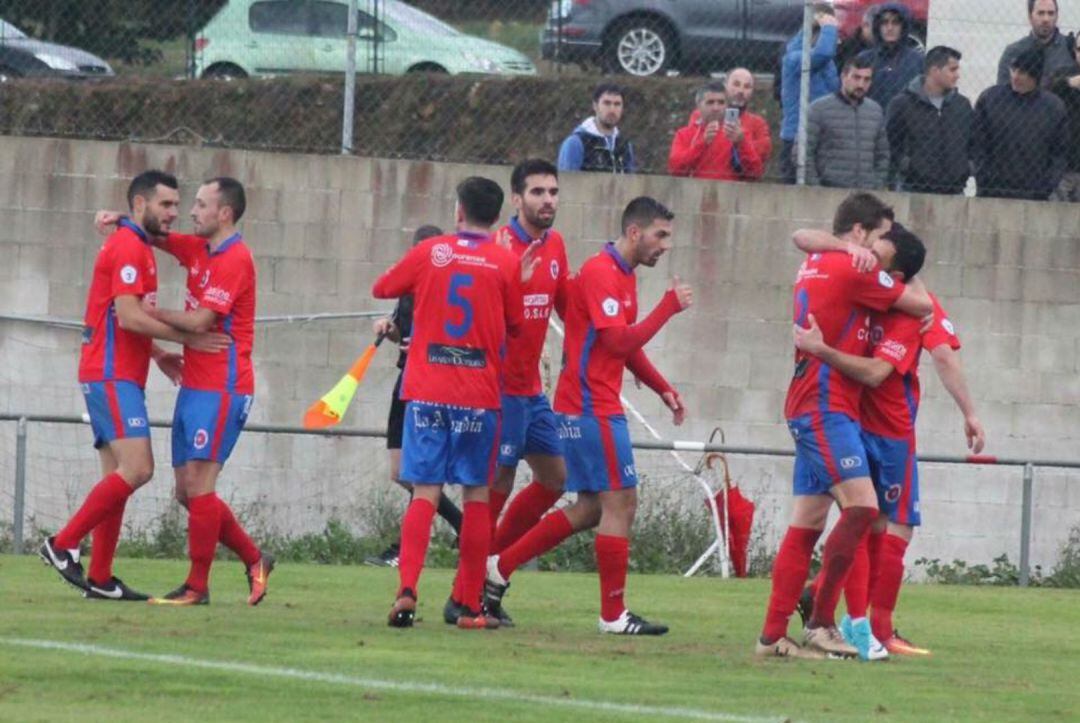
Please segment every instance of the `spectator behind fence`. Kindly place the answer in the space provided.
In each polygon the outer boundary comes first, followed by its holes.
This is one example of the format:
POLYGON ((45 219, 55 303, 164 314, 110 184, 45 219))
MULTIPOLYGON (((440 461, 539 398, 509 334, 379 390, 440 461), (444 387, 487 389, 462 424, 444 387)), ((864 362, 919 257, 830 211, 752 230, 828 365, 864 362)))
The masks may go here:
POLYGON ((871 5, 865 10, 860 24, 853 34, 840 42, 836 55, 835 61, 838 73, 844 66, 848 60, 874 47, 873 26, 873 21, 881 5, 871 5))
POLYGON ((759 179, 764 173, 765 163, 750 133, 741 126, 747 121, 745 116, 734 122, 728 122, 725 117, 728 104, 725 84, 719 81, 712 81, 701 87, 695 95, 696 106, 687 125, 677 131, 673 139, 668 162, 668 170, 672 175, 733 181, 759 179))
POLYGON ((1007 46, 1003 52, 998 67, 998 85, 1010 85, 1010 71, 1014 60, 1022 53, 1030 49, 1038 49, 1044 54, 1044 69, 1042 87, 1048 88, 1054 77, 1061 71, 1072 66, 1075 62, 1073 50, 1067 37, 1062 34, 1057 27, 1058 17, 1058 7, 1057 0, 1026 0, 1032 30, 1029 35, 1007 46))
POLYGON ((1057 96, 1040 88, 1044 59, 1042 48, 1030 47, 1012 60, 1009 85, 994 85, 983 92, 976 103, 973 130, 973 153, 975 162, 978 197, 990 197, 1046 200, 1057 189, 1065 170, 1069 135, 1064 104, 1057 96))
POLYGON ((1064 102, 1069 124, 1069 140, 1066 172, 1053 196, 1055 200, 1071 202, 1080 202, 1080 34, 1067 36, 1078 61, 1071 67, 1059 70, 1051 83, 1051 90, 1064 102))
POLYGON ((624 111, 624 94, 620 86, 610 83, 601 83, 593 91, 593 115, 581 123, 562 143, 558 156, 558 169, 562 171, 585 171, 619 173, 632 173, 637 169, 632 143, 621 134, 618 127, 624 111))
POLYGON ((912 23, 910 12, 903 4, 894 2, 881 5, 872 22, 875 46, 866 52, 873 62, 873 82, 867 96, 886 109, 892 99, 906 88, 910 82, 923 71, 924 56, 922 50, 914 45, 911 35, 912 23))
POLYGON ((843 71, 840 91, 815 101, 810 108, 808 122, 806 184, 834 187, 876 189, 884 187, 889 165, 889 150, 884 121, 884 114, 879 104, 865 96, 872 82, 873 72, 870 59, 864 55, 849 60, 843 71))
MULTIPOLYGON (((750 102, 754 97, 754 74, 745 68, 736 68, 727 74, 724 85, 727 97, 728 108, 736 108, 739 112, 739 132, 744 133, 757 150, 763 164, 768 163, 772 152, 772 135, 769 129, 769 122, 756 113, 750 112, 750 102)), ((733 141, 740 142, 742 138, 736 137, 733 141)))
POLYGON ((971 146, 973 111, 970 101, 957 91, 962 53, 952 48, 937 45, 926 54, 924 75, 913 79, 905 90, 892 100, 886 111, 886 127, 891 157, 889 186, 901 191, 952 194, 962 193, 971 173, 971 146))
MULTIPOLYGON (((780 135, 782 145, 780 159, 781 173, 785 183, 796 183, 796 164, 793 154, 798 129, 801 93, 800 83, 803 41, 803 34, 800 30, 788 43, 782 60, 781 79, 781 94, 782 116, 780 135)), ((840 86, 837 68, 833 63, 837 48, 838 28, 832 5, 826 2, 814 5, 815 15, 811 45, 810 103, 837 91, 840 86)))

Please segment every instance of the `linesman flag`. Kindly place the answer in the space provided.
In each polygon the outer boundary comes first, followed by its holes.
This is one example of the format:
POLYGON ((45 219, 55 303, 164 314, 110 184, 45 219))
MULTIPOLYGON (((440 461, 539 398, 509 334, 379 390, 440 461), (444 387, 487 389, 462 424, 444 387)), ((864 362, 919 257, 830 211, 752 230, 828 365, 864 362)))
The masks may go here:
POLYGON ((307 429, 321 429, 337 425, 342 419, 356 393, 357 389, 385 335, 380 334, 375 339, 354 362, 348 371, 331 390, 307 409, 303 419, 303 427, 307 429))

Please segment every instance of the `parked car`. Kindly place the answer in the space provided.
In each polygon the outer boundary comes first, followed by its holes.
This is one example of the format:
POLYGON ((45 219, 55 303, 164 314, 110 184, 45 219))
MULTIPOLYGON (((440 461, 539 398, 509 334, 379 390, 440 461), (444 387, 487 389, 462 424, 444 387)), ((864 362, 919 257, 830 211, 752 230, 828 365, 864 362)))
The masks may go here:
MULTIPOLYGON (((775 70, 782 46, 802 27, 804 0, 590 0, 554 0, 541 36, 542 57, 583 64, 599 64, 605 71, 644 76, 662 74, 670 70, 702 73, 740 65, 761 71, 775 70)), ((849 29, 857 27, 866 8, 874 3, 869 0, 836 0, 839 18, 849 29)), ((928 0, 905 0, 915 11, 915 19, 925 24, 928 0)))
MULTIPOLYGON (((196 40, 196 74, 201 77, 233 78, 298 73, 339 73, 346 68, 348 7, 346 0, 232 0, 209 21, 196 40)), ((413 72, 472 73, 519 75, 536 74, 536 67, 526 56, 511 48, 461 32, 437 18, 397 0, 359 0, 356 71, 401 74, 413 72)))
POLYGON ((7 79, 15 77, 56 77, 79 78, 113 76, 115 72, 106 61, 81 49, 31 38, 12 24, 0 19, 0 77, 7 79))

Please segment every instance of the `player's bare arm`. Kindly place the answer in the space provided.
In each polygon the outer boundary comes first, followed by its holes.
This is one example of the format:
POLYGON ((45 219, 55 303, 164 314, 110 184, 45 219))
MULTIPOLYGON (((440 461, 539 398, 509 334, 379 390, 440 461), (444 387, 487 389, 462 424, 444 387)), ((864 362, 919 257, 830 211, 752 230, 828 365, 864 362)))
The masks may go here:
POLYGON ((521 283, 525 284, 530 281, 541 260, 538 255, 542 244, 541 240, 535 240, 529 246, 521 257, 521 283))
POLYGON ((871 250, 852 242, 842 240, 826 231, 815 229, 800 229, 793 234, 792 241, 797 248, 807 254, 835 251, 846 253, 852 257, 852 266, 861 272, 868 272, 874 269, 878 264, 878 260, 871 250))
POLYGON ((974 402, 969 389, 958 352, 947 345, 941 345, 930 351, 939 379, 953 398, 964 417, 964 430, 969 450, 975 454, 979 454, 985 446, 985 431, 976 413, 974 402))
POLYGON ((836 369, 849 378, 866 386, 876 388, 887 379, 894 369, 887 361, 877 358, 863 357, 839 351, 827 344, 813 314, 808 315, 809 329, 794 324, 794 344, 797 349, 816 357, 826 364, 836 369))
POLYGON ((198 333, 179 329, 150 315, 142 305, 140 299, 134 295, 124 294, 116 297, 114 301, 118 323, 125 330, 162 340, 171 341, 202 351, 215 352, 227 348, 232 341, 227 335, 198 333))
POLYGON ((400 330, 393 322, 390 317, 384 317, 375 320, 372 326, 373 333, 386 338, 395 343, 401 343, 401 335, 400 330))
POLYGON ((173 327, 180 330, 197 334, 209 332, 213 329, 218 319, 218 314, 214 311, 205 307, 201 307, 190 311, 184 311, 165 309, 155 309, 153 314, 156 318, 173 327))
POLYGON ((933 303, 926 287, 919 278, 915 277, 910 280, 899 298, 892 307, 897 310, 908 315, 921 319, 933 314, 933 303))

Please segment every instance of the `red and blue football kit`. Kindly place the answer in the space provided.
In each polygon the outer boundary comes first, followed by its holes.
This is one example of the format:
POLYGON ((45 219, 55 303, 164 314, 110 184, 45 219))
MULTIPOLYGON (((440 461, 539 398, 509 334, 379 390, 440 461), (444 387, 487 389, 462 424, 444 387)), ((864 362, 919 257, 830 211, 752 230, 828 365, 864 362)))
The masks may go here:
POLYGON ((157 288, 157 276, 153 253, 145 230, 125 218, 103 244, 96 259, 87 301, 78 374, 91 422, 97 448, 117 439, 150 436, 143 390, 147 380, 152 344, 150 337, 123 329, 116 318, 115 298, 130 295, 155 303, 157 288))
MULTIPOLYGON (((870 476, 858 422, 861 385, 810 355, 796 350, 794 375, 787 394, 785 416, 796 445, 794 488, 796 495, 828 494, 831 485, 849 479, 870 476)), ((869 348, 869 312, 888 310, 901 296, 905 287, 881 269, 864 274, 852 267, 850 256, 840 251, 811 254, 800 267, 794 289, 794 321, 806 327, 811 313, 821 329, 825 343, 837 350, 858 356, 866 356, 869 348)))
POLYGON ((212 330, 229 335, 234 341, 227 349, 210 353, 185 347, 183 377, 174 415, 173 434, 173 466, 178 468, 190 460, 208 460, 223 463, 227 460, 246 422, 253 401, 254 377, 251 358, 253 349, 256 300, 256 272, 252 253, 237 232, 211 252, 205 238, 171 233, 160 246, 179 260, 188 271, 185 311, 206 308, 218 314, 212 330))
POLYGON ((414 317, 412 338, 403 378, 401 398, 407 402, 403 444, 401 479, 415 483, 452 483, 474 486, 487 484, 495 463, 502 359, 507 337, 518 334, 523 323, 519 259, 485 235, 462 232, 429 239, 411 248, 401 260, 374 282, 373 295, 377 298, 395 298, 410 293, 414 295, 414 317))
MULTIPOLYGON (((557 231, 549 230, 543 234, 537 255, 538 264, 532 278, 522 286, 523 302, 523 320, 521 334, 508 338, 503 379, 502 420, 498 465, 514 468, 522 457, 529 454, 561 456, 563 447, 558 434, 558 426, 549 401, 543 391, 539 370, 539 364, 553 308, 561 315, 564 308, 568 278, 568 263, 563 239, 557 231)), ((511 250, 519 259, 534 241, 515 216, 503 230, 510 234, 511 250)))

